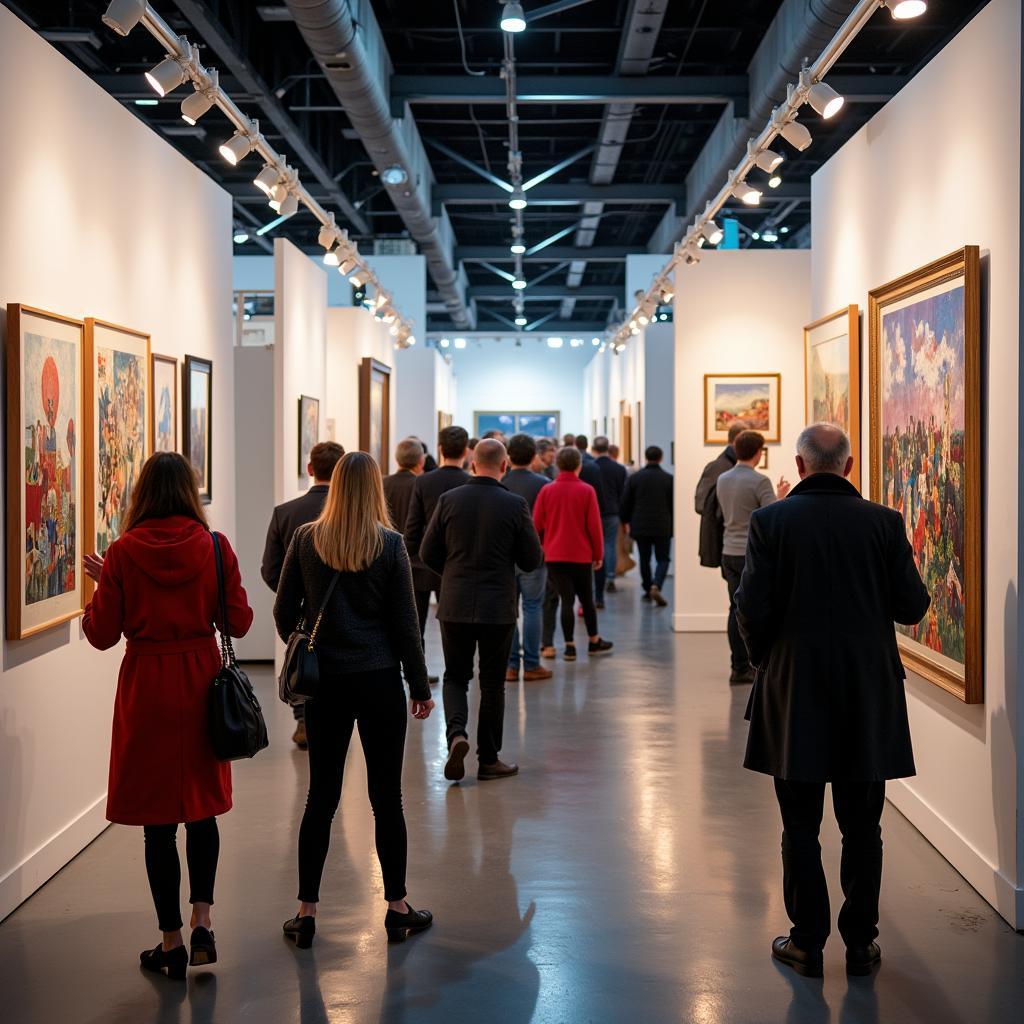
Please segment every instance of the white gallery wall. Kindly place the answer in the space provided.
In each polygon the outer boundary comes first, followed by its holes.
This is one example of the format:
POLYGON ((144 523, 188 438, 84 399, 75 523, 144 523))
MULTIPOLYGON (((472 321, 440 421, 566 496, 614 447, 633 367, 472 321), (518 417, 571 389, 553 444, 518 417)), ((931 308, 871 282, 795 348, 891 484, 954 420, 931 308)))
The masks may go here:
POLYGON ((620 459, 625 465, 642 466, 642 445, 646 444, 645 431, 637 428, 637 407, 639 402, 641 416, 645 412, 646 401, 646 330, 633 337, 623 353, 616 353, 609 345, 604 352, 592 350, 593 356, 584 373, 584 424, 582 430, 589 435, 604 434, 616 445, 623 446, 622 411, 627 407, 633 419, 631 450, 621 450, 620 459))
POLYGON ((769 445, 769 474, 774 482, 783 474, 793 484, 796 480, 793 456, 796 440, 804 425, 803 407, 804 367, 802 327, 810 320, 810 252, 793 250, 704 251, 699 265, 680 268, 676 274, 675 325, 675 593, 673 628, 677 631, 725 631, 728 607, 726 588, 718 570, 701 567, 698 559, 699 519, 694 506, 694 491, 704 466, 719 454, 725 445, 704 443, 704 374, 781 374, 781 444, 769 445))
MULTIPOLYGON (((151 333, 153 351, 182 359, 186 353, 213 359, 213 501, 208 509, 212 524, 234 539, 235 521, 232 325, 229 297, 231 286, 231 197, 0 5, 0 90, 20 100, 0 106, 0 134, 12 159, 5 160, 5 183, 0 192, 0 304, 25 303, 81 319, 91 315, 151 333)), ((0 918, 6 915, 103 829, 112 707, 121 648, 100 654, 88 646, 77 620, 22 642, 4 643, 0 689, 0 918)))
POLYGON ((1021 0, 994 0, 812 178, 812 317, 819 317, 853 302, 862 306, 863 451, 868 452, 867 291, 967 244, 980 245, 982 258, 983 498, 985 704, 968 706, 911 674, 907 686, 918 776, 890 786, 890 798, 1012 925, 1024 928, 1024 765, 1021 680, 1020 502, 1020 190, 1021 0), (977 70, 984 67, 986 94, 999 102, 978 104, 977 70))

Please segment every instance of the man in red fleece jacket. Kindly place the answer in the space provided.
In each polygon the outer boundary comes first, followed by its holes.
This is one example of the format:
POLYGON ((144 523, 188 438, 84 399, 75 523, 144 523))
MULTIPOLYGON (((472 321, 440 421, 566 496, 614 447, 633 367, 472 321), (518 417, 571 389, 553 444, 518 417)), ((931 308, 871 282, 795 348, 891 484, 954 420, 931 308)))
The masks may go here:
POLYGON ((566 644, 564 656, 568 662, 577 659, 573 637, 575 624, 574 598, 580 601, 589 638, 588 653, 592 655, 609 653, 614 644, 601 638, 598 631, 597 614, 594 602, 593 571, 601 567, 603 556, 603 532, 596 491, 579 479, 583 459, 578 449, 567 446, 559 452, 556 461, 559 474, 553 485, 540 489, 534 509, 534 522, 541 539, 550 578, 558 590, 561 604, 561 623, 566 644))

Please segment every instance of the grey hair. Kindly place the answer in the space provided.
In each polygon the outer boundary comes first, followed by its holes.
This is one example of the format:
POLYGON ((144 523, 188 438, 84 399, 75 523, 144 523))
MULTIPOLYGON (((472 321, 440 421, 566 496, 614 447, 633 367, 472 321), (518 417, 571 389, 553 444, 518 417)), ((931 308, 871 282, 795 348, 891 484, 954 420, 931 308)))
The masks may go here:
POLYGON ((838 426, 828 423, 818 423, 807 427, 800 435, 797 442, 797 452, 804 462, 809 473, 829 473, 842 474, 851 455, 850 441, 846 433, 838 426))

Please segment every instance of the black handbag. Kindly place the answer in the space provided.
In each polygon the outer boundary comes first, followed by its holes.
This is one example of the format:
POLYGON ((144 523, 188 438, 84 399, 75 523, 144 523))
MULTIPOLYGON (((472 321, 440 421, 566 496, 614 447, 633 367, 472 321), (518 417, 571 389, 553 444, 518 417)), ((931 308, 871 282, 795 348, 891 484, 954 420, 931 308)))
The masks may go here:
POLYGON ((209 690, 208 716, 211 740, 217 759, 228 761, 250 758, 269 745, 268 734, 261 707, 248 678, 237 662, 230 634, 221 550, 217 533, 211 532, 213 542, 217 575, 221 623, 220 644, 222 665, 209 690))
POLYGON ((326 607, 340 576, 340 572, 336 572, 323 598, 312 630, 307 632, 303 618, 290 635, 278 681, 280 700, 291 706, 298 706, 315 697, 319 686, 319 664, 315 648, 316 635, 326 607))

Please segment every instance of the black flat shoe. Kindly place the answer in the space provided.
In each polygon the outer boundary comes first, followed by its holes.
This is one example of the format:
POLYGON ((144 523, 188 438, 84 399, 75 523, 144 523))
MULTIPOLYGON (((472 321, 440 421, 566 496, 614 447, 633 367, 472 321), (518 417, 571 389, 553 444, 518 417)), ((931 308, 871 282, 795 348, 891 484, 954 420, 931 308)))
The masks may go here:
POLYGON ((431 912, 422 910, 416 911, 407 902, 408 914, 402 914, 389 909, 385 919, 385 927, 389 943, 397 943, 404 942, 409 936, 423 931, 431 927, 433 920, 431 912))
POLYGON ((881 959, 881 951, 879 946, 876 942, 872 942, 866 946, 848 947, 846 954, 846 966, 847 974, 853 976, 866 976, 870 974, 875 966, 879 964, 881 959))
POLYGON ((796 946, 789 936, 782 936, 775 939, 772 944, 772 957, 792 969, 800 975, 811 978, 823 978, 823 951, 805 951, 796 946))
POLYGON ((217 962, 217 955, 213 932, 201 926, 192 929, 190 940, 190 951, 189 966, 204 966, 213 964, 217 962))
POLYGON ((161 944, 150 950, 146 950, 140 953, 140 964, 143 969, 156 973, 166 973, 168 978, 175 980, 185 980, 189 957, 188 952, 184 945, 175 948, 169 951, 164 951, 161 944))
POLYGON ((312 946, 315 934, 315 917, 311 916, 293 917, 283 924, 283 934, 295 943, 298 948, 307 949, 312 946))

